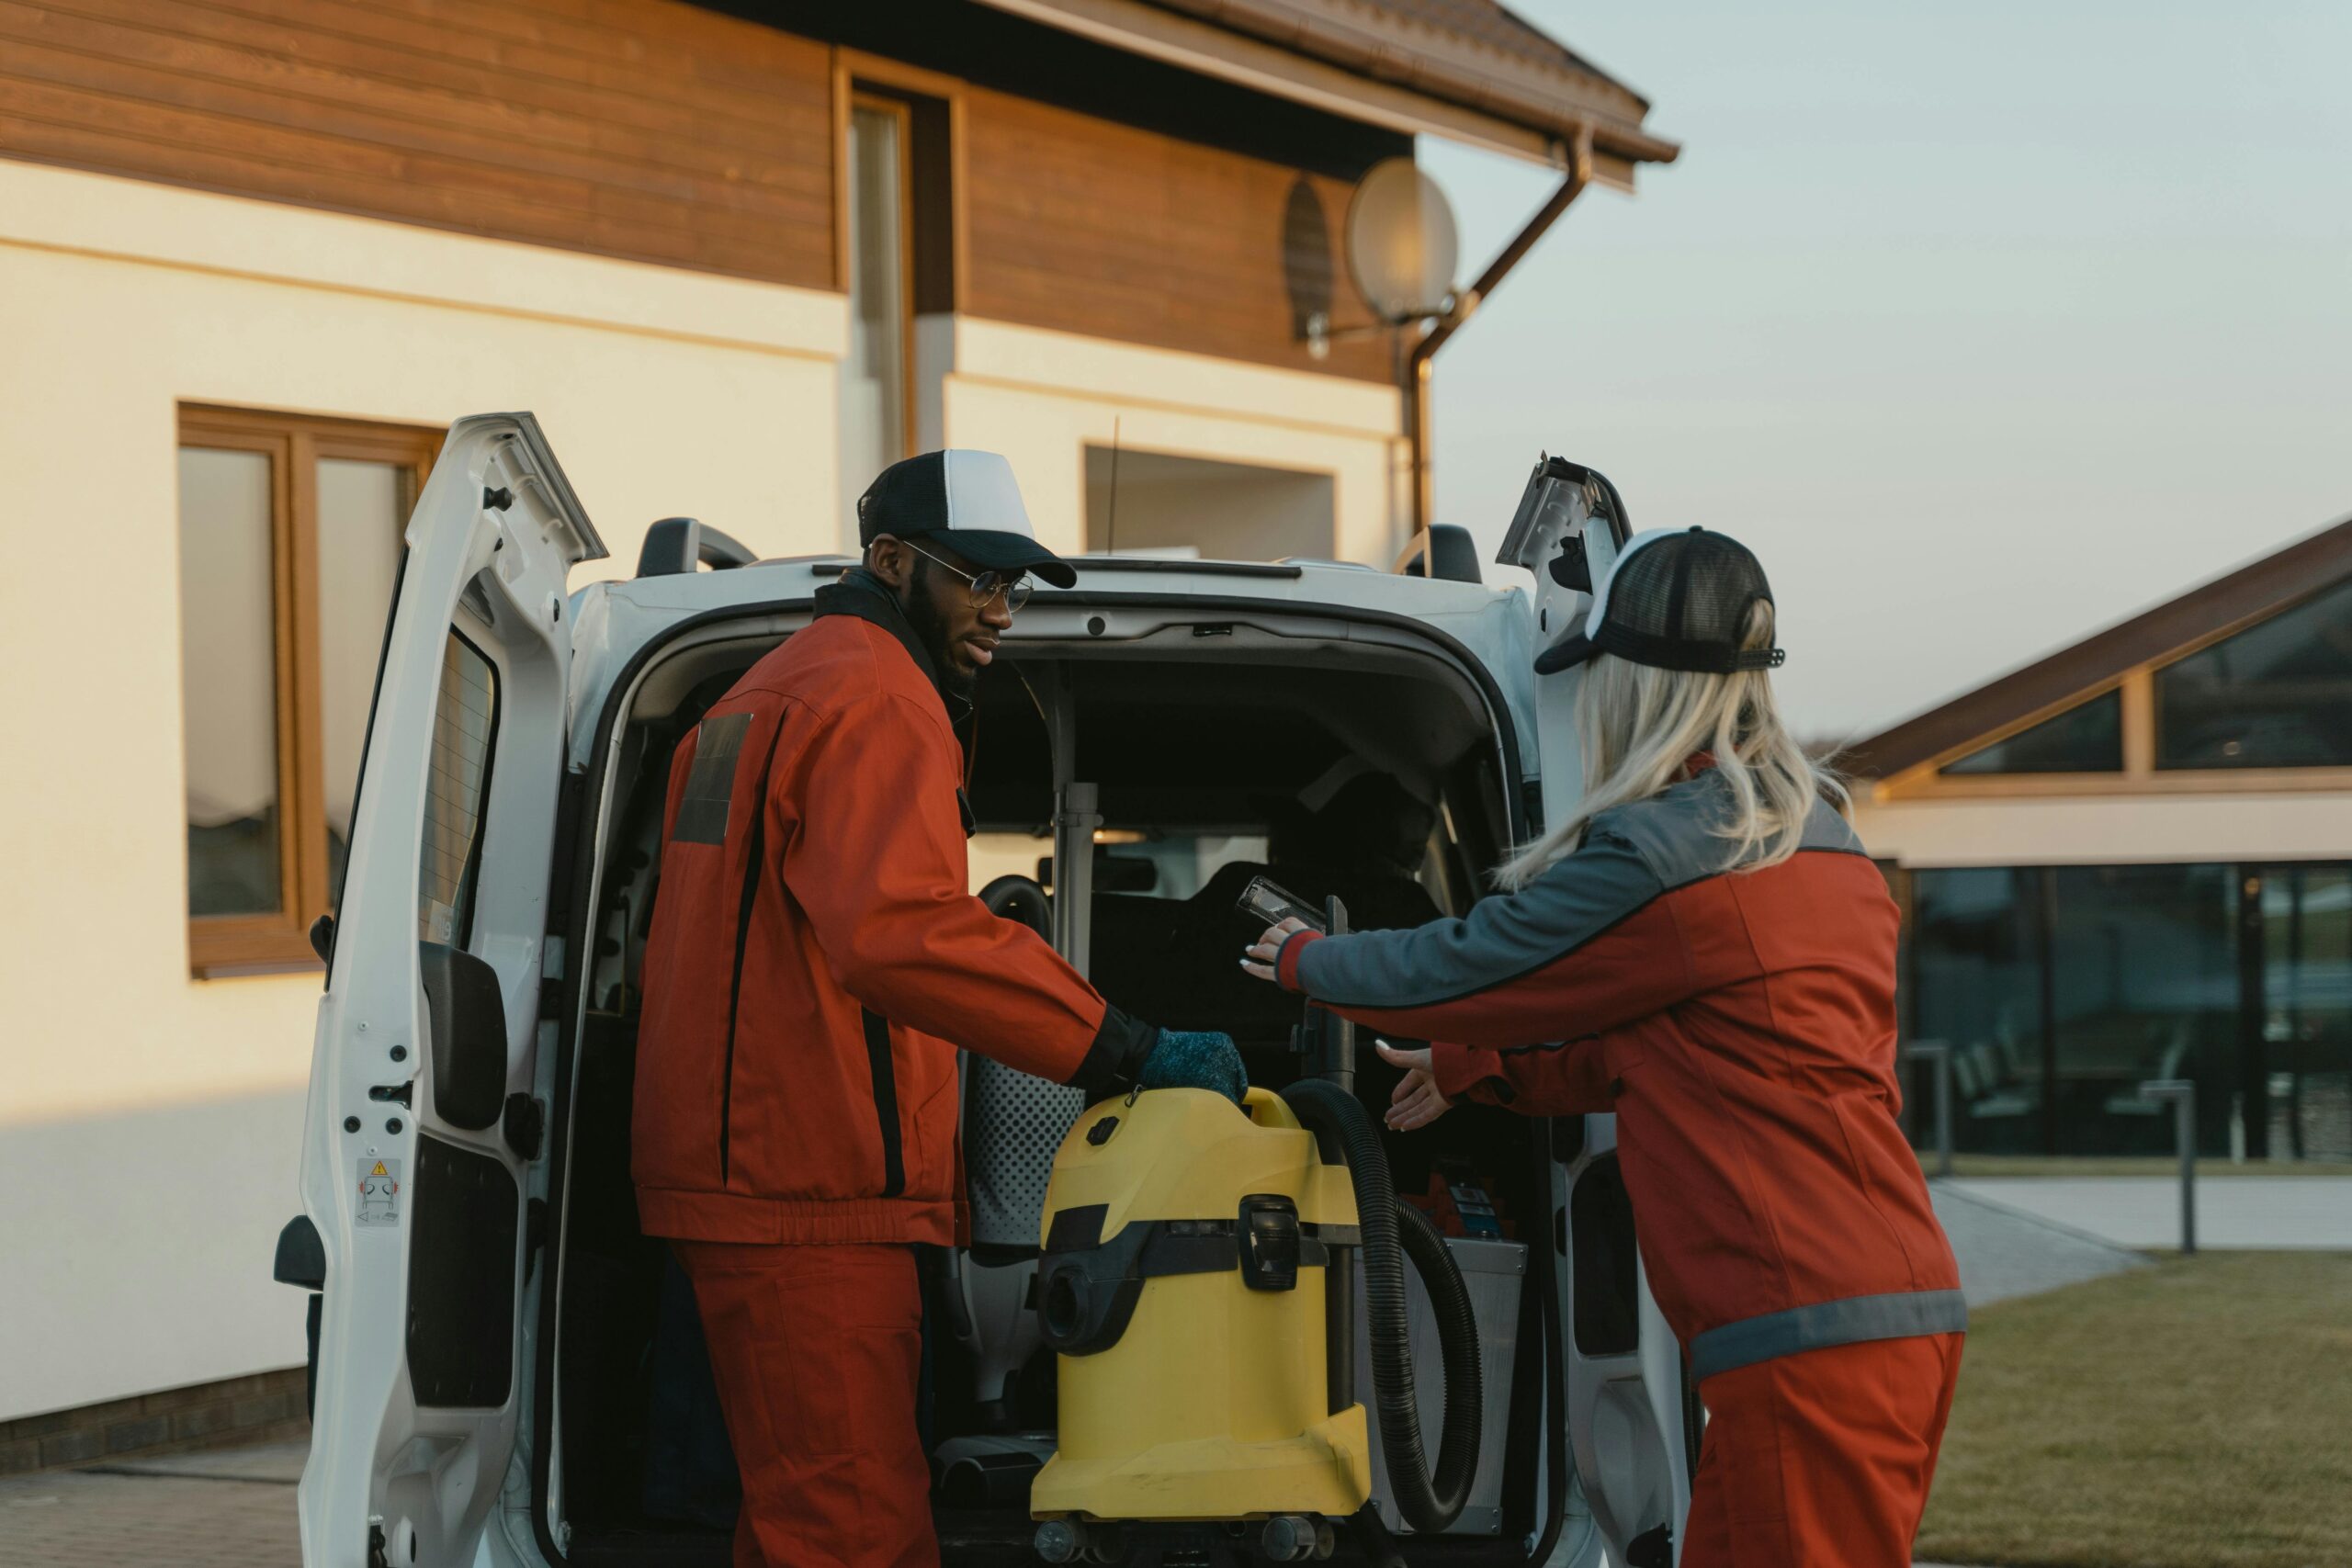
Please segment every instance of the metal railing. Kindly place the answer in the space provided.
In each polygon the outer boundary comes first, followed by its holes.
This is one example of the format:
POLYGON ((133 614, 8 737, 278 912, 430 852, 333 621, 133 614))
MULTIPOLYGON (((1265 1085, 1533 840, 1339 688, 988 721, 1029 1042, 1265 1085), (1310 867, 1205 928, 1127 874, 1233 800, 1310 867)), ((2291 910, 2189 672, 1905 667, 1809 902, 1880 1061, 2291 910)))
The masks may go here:
POLYGON ((1935 1176, 1949 1177, 1953 1173, 1952 1078, 1951 1049, 1946 1042, 1913 1042, 1908 1048, 1912 1059, 1930 1062, 1933 1068, 1933 1098, 1937 1161, 1935 1176))
POLYGON ((2173 1101, 2176 1120, 2175 1134, 2179 1168, 2181 1220, 2181 1253, 2190 1257, 2196 1253, 2195 1161, 2196 1157, 2196 1086, 2193 1080, 2178 1078, 2146 1080, 2138 1087, 2143 1099, 2173 1101))

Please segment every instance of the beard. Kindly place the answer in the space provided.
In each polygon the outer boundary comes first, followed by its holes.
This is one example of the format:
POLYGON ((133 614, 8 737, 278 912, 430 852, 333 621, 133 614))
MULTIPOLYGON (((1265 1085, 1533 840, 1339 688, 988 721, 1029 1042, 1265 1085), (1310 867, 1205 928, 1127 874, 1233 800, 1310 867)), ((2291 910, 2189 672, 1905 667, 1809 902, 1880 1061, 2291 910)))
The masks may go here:
POLYGON ((942 686, 953 695, 969 702, 976 692, 978 671, 966 668, 953 657, 951 627, 939 610, 932 586, 933 565, 928 558, 918 555, 901 606, 916 637, 931 659, 942 686))

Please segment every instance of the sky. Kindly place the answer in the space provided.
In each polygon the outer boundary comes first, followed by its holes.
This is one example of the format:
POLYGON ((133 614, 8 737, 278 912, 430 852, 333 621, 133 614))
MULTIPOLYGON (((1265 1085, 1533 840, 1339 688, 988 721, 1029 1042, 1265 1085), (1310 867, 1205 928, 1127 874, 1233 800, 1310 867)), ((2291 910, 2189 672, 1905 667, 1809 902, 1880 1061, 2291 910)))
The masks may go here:
MULTIPOLYGON (((1684 146, 1677 164, 1642 169, 1636 197, 1598 189, 1582 197, 1437 357, 1435 474, 1438 520, 1470 525, 1492 553, 1539 450, 1572 457, 1611 476, 1638 527, 1699 524, 1733 534, 1758 553, 1772 581, 1789 661, 1777 679, 1792 723, 1809 739, 1867 735, 2352 513, 2352 4, 2103 3, 1573 3, 1518 0, 1519 12, 1651 100, 1647 128, 1684 146)), ((1543 169, 1423 139, 1419 156, 1457 212, 1467 282, 1556 184, 1543 169)))

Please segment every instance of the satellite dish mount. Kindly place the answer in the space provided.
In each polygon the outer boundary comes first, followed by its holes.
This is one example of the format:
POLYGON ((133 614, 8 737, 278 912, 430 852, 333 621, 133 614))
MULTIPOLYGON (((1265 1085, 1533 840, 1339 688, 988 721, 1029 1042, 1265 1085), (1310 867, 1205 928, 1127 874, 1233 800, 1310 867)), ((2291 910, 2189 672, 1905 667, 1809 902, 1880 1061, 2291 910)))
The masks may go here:
POLYGON ((1459 255, 1459 236, 1452 208, 1440 186, 1410 158, 1399 156, 1381 161, 1363 177, 1351 200, 1345 231, 1345 255, 1351 276, 1376 319, 1374 323, 1334 329, 1328 312, 1315 312, 1303 323, 1310 355, 1318 361, 1328 356, 1331 341, 1389 332, 1418 321, 1459 321, 1475 307, 1476 294, 1457 289, 1453 280, 1459 255))

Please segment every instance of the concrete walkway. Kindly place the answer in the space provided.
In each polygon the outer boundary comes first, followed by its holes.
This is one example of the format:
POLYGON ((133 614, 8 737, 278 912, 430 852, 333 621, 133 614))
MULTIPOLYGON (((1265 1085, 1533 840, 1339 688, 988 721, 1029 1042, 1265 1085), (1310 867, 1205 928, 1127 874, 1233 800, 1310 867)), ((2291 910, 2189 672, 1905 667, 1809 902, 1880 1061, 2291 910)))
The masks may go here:
POLYGON ((1930 1191, 1937 1215, 1951 1243, 1960 1266, 1963 1293, 1972 1308, 2147 1266, 2143 1255, 1982 1195, 1970 1186, 1941 1180, 1931 1183, 1930 1191))
MULTIPOLYGON (((2199 1180, 2196 1187, 2198 1241, 2203 1248, 2352 1250, 2352 1177, 2229 1177, 2199 1180)), ((2179 1185, 2172 1177, 1950 1179, 1936 1185, 2127 1247, 2168 1250, 2179 1246, 2179 1185)))

